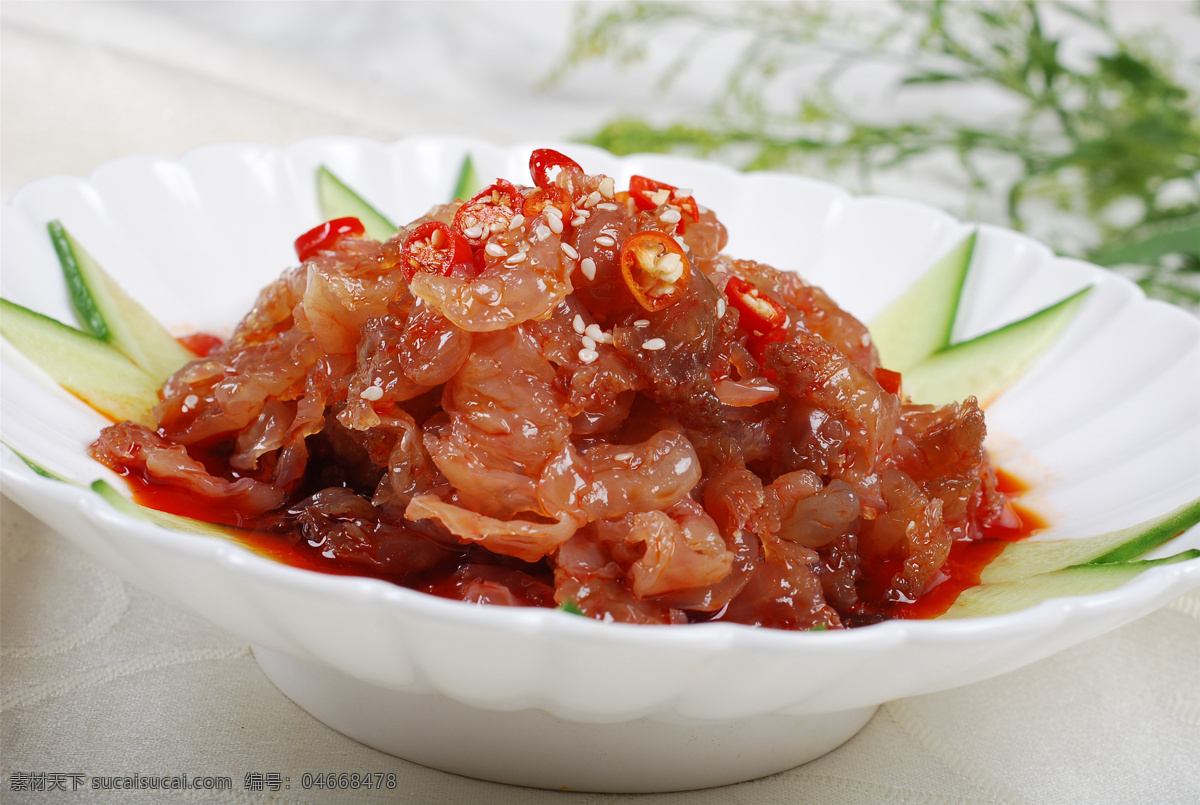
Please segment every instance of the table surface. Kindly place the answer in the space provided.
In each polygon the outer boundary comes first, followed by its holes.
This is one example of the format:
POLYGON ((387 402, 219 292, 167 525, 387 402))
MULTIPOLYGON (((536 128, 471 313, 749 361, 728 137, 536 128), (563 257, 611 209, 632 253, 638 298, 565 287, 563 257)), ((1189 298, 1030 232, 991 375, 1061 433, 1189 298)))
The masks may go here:
MULTIPOLYGON (((280 145, 320 134, 355 134, 387 140, 420 133, 475 134, 501 143, 564 138, 595 127, 625 104, 635 108, 652 97, 628 78, 586 71, 547 91, 535 83, 553 65, 572 10, 564 3, 357 4, 348 10, 327 4, 85 4, 5 2, 1 11, 0 188, 6 201, 26 182, 55 174, 87 175, 106 160, 137 153, 178 154, 216 140, 251 140, 280 145), (499 42, 523 59, 489 61, 499 42)), ((126 775, 232 776, 233 793, 177 798, 205 802, 372 802, 617 803, 634 797, 526 790, 462 778, 416 765, 361 746, 312 719, 272 686, 240 640, 123 582, 5 497, 0 516, 0 797, 4 802, 84 800, 81 793, 17 792, 35 774, 126 775), (328 771, 395 774, 395 790, 300 791, 300 775, 328 771), (260 793, 245 790, 246 773, 280 774, 292 787, 260 793)), ((702 792, 637 796, 637 802, 1051 803, 1055 802, 1200 802, 1200 591, 1132 624, 1000 678, 946 692, 888 703, 850 743, 811 764, 761 780, 702 792)), ((87 802, 167 802, 161 792, 87 792, 87 802)), ((696 101, 686 87, 667 102, 682 108, 696 101)))

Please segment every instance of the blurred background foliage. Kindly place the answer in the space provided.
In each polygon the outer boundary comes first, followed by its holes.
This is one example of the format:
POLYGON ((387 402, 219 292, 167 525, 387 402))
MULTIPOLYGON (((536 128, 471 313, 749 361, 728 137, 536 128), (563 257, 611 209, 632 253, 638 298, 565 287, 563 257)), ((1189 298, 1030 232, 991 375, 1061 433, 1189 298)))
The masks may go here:
MULTIPOLYGON (((579 6, 569 47, 551 82, 596 61, 640 72, 667 94, 700 63, 709 76, 717 65, 723 80, 710 91, 708 106, 685 119, 619 117, 585 138, 616 153, 679 152, 720 159, 746 170, 798 170, 835 181, 853 175, 855 190, 870 191, 890 175, 929 171, 957 189, 965 204, 940 204, 958 216, 993 219, 1048 241, 1057 251, 1123 270, 1151 295, 1196 309, 1200 302, 1200 64, 1174 52, 1164 32, 1118 30, 1105 2, 961 2, 894 0, 890 3, 633 3, 579 6)), ((1188 13, 1200 16, 1200 1, 1188 13)))

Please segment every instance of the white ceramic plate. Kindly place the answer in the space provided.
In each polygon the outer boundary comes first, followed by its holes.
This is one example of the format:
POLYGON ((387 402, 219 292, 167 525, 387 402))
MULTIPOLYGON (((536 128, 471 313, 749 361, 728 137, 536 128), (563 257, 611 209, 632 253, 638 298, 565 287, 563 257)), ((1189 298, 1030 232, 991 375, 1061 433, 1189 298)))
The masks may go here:
MULTIPOLYGON (((937 622, 896 621, 844 632, 789 633, 724 624, 650 628, 604 624, 552 611, 485 608, 431 597, 376 580, 329 576, 282 566, 221 540, 173 532, 124 517, 87 489, 38 477, 7 448, 0 455, 4 492, 125 578, 247 639, 272 680, 313 714, 354 738, 428 765, 505 782, 596 790, 663 790, 724 784, 788 768, 831 749, 854 733, 881 702, 975 682, 1017 668, 1136 619, 1200 583, 1200 560, 1158 567, 1111 593, 1050 601, 1020 613, 974 620, 937 622)), ((528 146, 505 149, 465 139, 419 138, 388 145, 358 139, 322 138, 281 149, 252 144, 222 144, 195 150, 180 160, 137 156, 107 164, 88 180, 54 177, 26 187, 2 212, 2 295, 65 322, 73 319, 44 222, 57 217, 129 291, 179 334, 199 330, 227 334, 264 285, 294 261, 292 240, 319 221, 313 177, 317 164, 326 164, 396 221, 408 221, 449 196, 463 155, 469 149, 481 176, 527 181, 528 146)), ((1009 230, 981 227, 959 336, 970 336, 1018 318, 1089 283, 1098 286, 1054 348, 988 409, 989 445, 1000 464, 1037 485, 1027 501, 1054 524, 1047 537, 1078 537, 1128 526, 1200 496, 1200 320, 1146 298, 1129 282, 1082 262, 1057 258, 1044 246, 1009 230)), ((539 143, 567 151, 589 171, 609 173, 622 185, 635 172, 694 189, 701 203, 716 210, 732 233, 727 252, 799 271, 866 321, 971 229, 937 210, 895 198, 853 197, 830 185, 776 174, 744 175, 697 161, 650 156, 621 159, 581 145, 539 143)), ((105 422, 3 343, 0 434, 6 444, 76 482, 115 477, 84 453, 105 422)), ((1192 529, 1157 554, 1200 547, 1200 529, 1192 529)))

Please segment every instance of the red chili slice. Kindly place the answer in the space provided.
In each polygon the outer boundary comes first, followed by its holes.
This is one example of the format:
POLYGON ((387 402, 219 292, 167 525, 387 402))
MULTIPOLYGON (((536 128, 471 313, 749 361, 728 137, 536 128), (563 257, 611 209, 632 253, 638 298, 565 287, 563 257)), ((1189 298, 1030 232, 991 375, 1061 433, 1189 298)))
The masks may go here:
POLYGON ((179 337, 175 340, 198 357, 208 357, 224 343, 220 337, 206 333, 199 332, 179 337))
POLYGON ((473 265, 471 245, 462 237, 445 224, 437 221, 431 221, 417 227, 406 236, 401 253, 401 270, 406 281, 411 282, 417 272, 424 272, 447 277, 455 265, 465 264, 473 265))
POLYGON ((655 231, 642 231, 625 240, 620 251, 620 265, 623 278, 638 304, 645 309, 653 312, 664 308, 680 300, 688 287, 690 277, 690 264, 680 245, 671 236, 655 231))
POLYGON ((882 367, 877 367, 874 371, 875 378, 882 388, 887 392, 891 394, 899 394, 902 382, 902 374, 882 367))
POLYGON ((629 192, 639 210, 647 211, 652 210, 661 205, 667 203, 676 187, 638 175, 633 175, 630 179, 629 192))
POLYGON ((505 230, 511 221, 522 209, 523 199, 520 190, 514 185, 502 179, 486 188, 460 207, 454 219, 454 229, 472 246, 481 246, 491 233, 505 230))
MULTIPOLYGON (((764 334, 753 334, 746 340, 746 347, 760 364, 764 363, 765 352, 767 345, 785 341, 788 335, 787 331, 781 327, 770 331, 764 334)), ((775 373, 767 370, 766 375, 770 380, 775 380, 775 373)))
POLYGON ((532 218, 540 215, 547 206, 552 206, 558 209, 564 222, 569 223, 572 218, 573 206, 571 196, 563 188, 555 186, 548 188, 539 188, 533 191, 526 197, 523 207, 523 215, 527 218, 532 218))
POLYGON ((582 167, 576 162, 560 152, 550 149, 537 149, 531 153, 529 167, 531 176, 536 186, 543 189, 548 189, 555 186, 561 187, 573 197, 577 191, 581 190, 584 175, 582 167))
MULTIPOLYGON (((630 180, 629 194, 638 208, 643 211, 649 211, 665 204, 678 208, 682 214, 694 222, 699 220, 699 209, 694 197, 689 195, 682 198, 676 198, 674 194, 678 187, 637 175, 633 175, 630 180)), ((682 217, 677 227, 678 232, 684 231, 685 221, 682 217)))
POLYGON ((308 231, 296 239, 294 245, 297 255, 301 262, 306 261, 319 252, 333 249, 339 239, 346 236, 362 236, 365 232, 365 227, 357 217, 345 217, 328 221, 308 231))
POLYGON ((762 295, 754 285, 738 277, 731 277, 724 290, 730 302, 740 313, 739 326, 750 333, 761 335, 783 327, 787 319, 786 311, 778 302, 768 296, 762 295))

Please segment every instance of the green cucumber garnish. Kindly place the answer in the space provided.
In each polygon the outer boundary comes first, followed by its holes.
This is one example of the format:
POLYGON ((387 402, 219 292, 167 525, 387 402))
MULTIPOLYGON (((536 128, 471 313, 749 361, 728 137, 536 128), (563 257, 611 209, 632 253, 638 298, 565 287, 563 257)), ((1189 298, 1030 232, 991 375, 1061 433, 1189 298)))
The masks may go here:
POLYGON ((10 450, 27 466, 38 475, 53 480, 70 484, 75 484, 69 479, 60 475, 36 462, 16 449, 6 442, 1 442, 10 450))
POLYGON ((573 601, 567 600, 556 608, 559 611, 578 616, 586 616, 573 601))
POLYGON ((903 373, 903 390, 916 403, 944 404, 975 396, 984 407, 1025 372, 1029 366, 1053 341, 1074 316, 1089 292, 1091 287, 1081 290, 1057 303, 1017 321, 969 340, 955 344, 924 359, 903 373))
POLYGON ((976 233, 971 234, 923 274, 908 290, 889 305, 869 326, 883 366, 903 374, 903 393, 919 404, 946 404, 974 396, 985 406, 1016 380, 1051 343, 1075 315, 1089 289, 1085 289, 1013 323, 960 343, 952 343, 952 333, 976 242, 976 233))
POLYGON ((1115 563, 1133 559, 1166 542, 1200 522, 1200 498, 1155 518, 1124 529, 1086 538, 1057 540, 1015 542, 1007 546, 1004 551, 983 570, 980 576, 981 584, 988 584, 1015 581, 1085 563, 1115 563))
POLYGON ((973 232, 931 267, 902 295, 895 300, 871 322, 869 329, 880 355, 882 366, 903 373, 924 359, 950 346, 953 326, 978 234, 973 232))
POLYGON ((72 306, 84 329, 99 339, 110 344, 160 384, 195 356, 172 337, 162 325, 141 305, 126 293, 56 219, 48 223, 47 228, 58 256, 69 291, 72 306))
POLYGON ((136 519, 156 524, 171 529, 185 532, 210 536, 229 537, 237 530, 232 527, 203 521, 142 506, 125 497, 104 480, 96 480, 90 485, 92 489, 117 510, 136 519))
POLYGON ((1051 598, 1091 595, 1116 589, 1151 567, 1172 564, 1200 557, 1200 550, 1193 549, 1162 559, 1122 563, 1092 564, 1078 565, 1047 573, 990 584, 982 584, 966 589, 949 609, 939 617, 948 619, 997 615, 1028 608, 1051 598))
POLYGON ((382 241, 389 239, 399 228, 324 166, 320 166, 317 173, 318 198, 322 216, 326 221, 344 217, 356 217, 363 223, 367 237, 382 241))
POLYGON ((467 200, 478 194, 484 188, 475 169, 471 155, 468 153, 463 159, 450 200, 467 200))
POLYGON ((5 299, 0 299, 0 333, 21 352, 61 386, 102 414, 116 421, 131 420, 152 428, 156 425, 150 409, 158 403, 159 382, 116 349, 112 344, 5 299))

